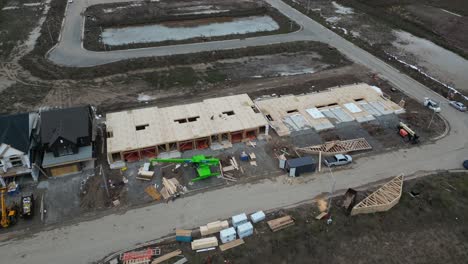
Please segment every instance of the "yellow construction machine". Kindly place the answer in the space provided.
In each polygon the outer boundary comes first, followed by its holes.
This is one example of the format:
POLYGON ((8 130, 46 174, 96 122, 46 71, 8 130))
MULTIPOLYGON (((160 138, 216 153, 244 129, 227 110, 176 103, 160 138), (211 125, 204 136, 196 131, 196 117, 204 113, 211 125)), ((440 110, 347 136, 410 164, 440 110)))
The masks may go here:
POLYGON ((2 187, 4 188, 0 188, 0 192, 1 198, 0 196, 1 210, 1 217, 0 224, 3 228, 7 228, 12 225, 16 224, 18 216, 18 211, 14 206, 10 208, 7 208, 5 200, 5 194, 7 191, 7 187, 2 187))

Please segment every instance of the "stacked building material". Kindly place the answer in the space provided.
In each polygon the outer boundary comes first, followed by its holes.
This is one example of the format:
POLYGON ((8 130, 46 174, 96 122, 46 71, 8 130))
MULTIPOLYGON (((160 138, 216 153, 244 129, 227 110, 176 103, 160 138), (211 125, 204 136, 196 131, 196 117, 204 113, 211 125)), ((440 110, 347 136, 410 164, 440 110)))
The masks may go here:
POLYGON ((239 238, 245 238, 245 237, 253 235, 253 225, 249 222, 247 222, 242 224, 237 227, 237 232, 239 236, 239 238))
POLYGON ((236 227, 249 221, 248 220, 248 219, 245 213, 244 213, 237 215, 233 216, 231 220, 232 220, 232 224, 235 228, 236 227))
POLYGON ((225 251, 227 250, 238 246, 244 244, 244 240, 242 239, 237 239, 230 242, 224 244, 219 247, 221 251, 225 251))
POLYGON ((231 227, 220 231, 220 238, 222 243, 226 243, 232 241, 236 239, 237 235, 236 231, 234 227, 231 227))
POLYGON ((209 248, 218 246, 218 241, 216 237, 208 237, 206 238, 195 240, 191 243, 192 250, 196 250, 209 248))
POLYGON ((265 213, 263 211, 259 211, 250 215, 250 218, 253 223, 257 223, 264 220, 265 218, 265 213))
POLYGON ((271 230, 274 232, 278 231, 290 226, 294 225, 294 220, 291 216, 287 215, 288 216, 281 217, 267 222, 271 230))
POLYGON ((220 231, 229 227, 229 225, 228 221, 217 221, 209 223, 205 226, 200 226, 200 232, 202 236, 204 236, 216 233, 220 231))
POLYGON ((187 230, 177 229, 176 232, 176 241, 183 242, 192 242, 192 232, 191 230, 187 230))
POLYGON ((158 264, 167 260, 174 257, 182 254, 182 251, 179 249, 174 251, 157 258, 154 260, 153 260, 151 264, 158 264))

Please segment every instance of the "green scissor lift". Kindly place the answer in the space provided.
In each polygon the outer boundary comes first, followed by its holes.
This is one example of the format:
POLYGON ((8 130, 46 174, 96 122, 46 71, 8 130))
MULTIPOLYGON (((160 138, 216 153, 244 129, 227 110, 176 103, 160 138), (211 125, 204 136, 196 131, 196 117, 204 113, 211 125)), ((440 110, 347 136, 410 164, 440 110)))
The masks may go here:
POLYGON ((214 158, 201 155, 196 155, 189 159, 177 159, 179 158, 171 159, 162 159, 156 158, 150 159, 150 163, 157 162, 174 163, 178 163, 191 164, 196 170, 198 176, 191 181, 196 181, 205 179, 214 176, 219 176, 221 172, 213 170, 213 167, 218 168, 220 163, 219 159, 214 158))

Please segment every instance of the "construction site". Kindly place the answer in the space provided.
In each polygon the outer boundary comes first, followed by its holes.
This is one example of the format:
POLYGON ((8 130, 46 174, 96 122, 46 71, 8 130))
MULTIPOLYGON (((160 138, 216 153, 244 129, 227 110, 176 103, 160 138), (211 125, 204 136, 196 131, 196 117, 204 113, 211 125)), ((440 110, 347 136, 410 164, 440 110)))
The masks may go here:
POLYGON ((0 2, 0 205, 0 255, 10 263, 92 263, 115 264, 249 263, 466 263, 468 246, 466 205, 468 160, 466 72, 468 65, 463 35, 467 15, 466 4, 455 1, 379 1, 375 3, 359 0, 260 0, 119 1, 29 0, 22 2, 7 0, 0 2))

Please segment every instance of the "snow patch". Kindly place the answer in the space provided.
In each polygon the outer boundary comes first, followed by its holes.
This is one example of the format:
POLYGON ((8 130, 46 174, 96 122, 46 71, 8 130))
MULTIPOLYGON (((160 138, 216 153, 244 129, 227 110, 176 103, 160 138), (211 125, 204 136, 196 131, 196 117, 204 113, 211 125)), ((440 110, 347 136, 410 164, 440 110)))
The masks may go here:
POLYGON ((279 73, 279 76, 291 76, 303 74, 308 74, 308 73, 310 74, 316 72, 312 69, 302 69, 304 70, 291 71, 287 72, 283 72, 279 73))
POLYGON ((378 94, 383 95, 383 93, 381 89, 379 87, 375 86, 371 86, 371 88, 377 92, 378 94))
POLYGON ((2 12, 4 10, 12 10, 19 9, 19 7, 17 6, 9 6, 2 8, 2 12))
POLYGON ((335 13, 340 14, 346 15, 349 14, 354 14, 354 12, 352 8, 346 7, 339 4, 334 1, 332 1, 332 5, 333 5, 335 9, 335 13))
POLYGON ((151 96, 141 93, 140 95, 139 93, 137 100, 141 102, 145 102, 150 101, 155 99, 155 97, 151 96))
POLYGON ((326 22, 333 24, 339 21, 341 18, 336 16, 334 16, 326 18, 326 22))
POLYGON ((416 66, 408 63, 400 59, 396 56, 388 53, 386 52, 387 55, 399 62, 417 71, 421 74, 440 84, 444 86, 449 90, 455 94, 459 94, 461 96, 466 100, 468 100, 468 96, 466 96, 461 93, 457 90, 449 85, 440 81, 432 76, 423 71, 416 66))
POLYGON ((139 3, 134 3, 136 4, 131 4, 126 6, 122 6, 113 8, 109 8, 103 9, 103 12, 106 13, 111 13, 121 9, 124 9, 132 7, 137 7, 143 5, 139 3))

